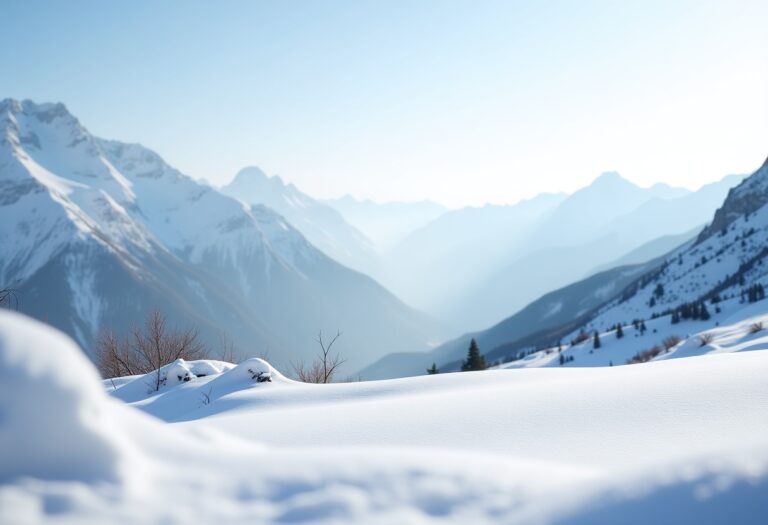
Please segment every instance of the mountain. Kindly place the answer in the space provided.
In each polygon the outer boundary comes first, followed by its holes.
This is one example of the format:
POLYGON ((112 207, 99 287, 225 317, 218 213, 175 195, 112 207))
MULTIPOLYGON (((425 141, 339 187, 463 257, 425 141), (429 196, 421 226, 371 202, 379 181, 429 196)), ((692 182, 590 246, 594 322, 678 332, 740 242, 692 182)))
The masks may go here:
POLYGON ((329 199, 324 202, 338 211, 348 222, 352 224, 372 240, 379 251, 386 251, 413 231, 436 219, 448 210, 443 206, 430 201, 425 201, 409 203, 405 202, 393 202, 379 203, 369 200, 359 200, 347 195, 337 199, 329 199))
POLYGON ((749 299, 742 296, 742 291, 759 284, 768 284, 768 263, 764 260, 768 253, 768 159, 758 170, 729 192, 721 207, 717 209, 711 222, 701 233, 694 244, 684 246, 668 255, 664 264, 656 274, 648 277, 642 285, 631 288, 602 308, 588 326, 598 329, 637 318, 668 316, 685 304, 705 301, 713 305, 724 299, 749 299))
POLYGON ((340 265, 312 245, 282 217, 267 207, 246 205, 192 179, 169 166, 159 155, 140 145, 100 139, 91 135, 62 104, 38 104, 7 99, 0 103, 0 281, 19 290, 23 311, 70 334, 91 354, 101 328, 109 327, 123 332, 142 322, 149 309, 161 309, 172 324, 197 326, 206 342, 217 343, 223 334, 232 339, 243 356, 269 352, 271 359, 287 367, 294 360, 309 359, 318 351, 315 339, 319 330, 344 332, 336 348, 349 360, 341 374, 351 373, 395 348, 424 348, 437 331, 432 320, 408 307, 368 277, 340 265))
POLYGON ((588 316, 562 328, 564 341, 575 341, 579 333, 600 333, 601 348, 595 350, 592 336, 577 344, 564 344, 557 353, 551 347, 538 350, 517 339, 491 349, 486 356, 492 360, 512 361, 502 367, 602 366, 649 360, 657 361, 713 353, 755 350, 755 344, 765 333, 763 323, 768 307, 764 291, 768 281, 768 160, 760 169, 731 190, 709 224, 696 239, 669 253, 658 267, 636 280, 588 316), (622 325, 623 337, 617 337, 616 325, 622 325), (562 354, 565 362, 561 363, 558 354, 562 354))
POLYGON ((386 274, 382 276, 383 282, 408 303, 461 327, 475 324, 467 310, 482 309, 481 305, 470 306, 463 303, 463 299, 472 293, 483 281, 490 269, 497 267, 500 260, 507 260, 509 247, 522 242, 534 224, 556 208, 564 198, 565 194, 543 194, 510 206, 490 205, 450 211, 412 233, 391 250, 384 255, 386 274))
MULTIPOLYGON (((465 334, 426 353, 403 353, 386 356, 365 370, 364 375, 374 377, 419 374, 433 362, 446 371, 457 370, 471 338, 475 338, 489 361, 502 362, 516 359, 522 355, 531 355, 519 367, 535 363, 557 366, 551 355, 551 346, 561 339, 570 353, 568 342, 582 331, 603 333, 602 338, 615 339, 614 326, 619 323, 631 328, 632 320, 643 319, 659 337, 647 344, 660 344, 662 336, 670 330, 661 330, 659 323, 669 327, 674 311, 680 317, 687 304, 707 301, 711 312, 707 323, 695 322, 698 332, 722 321, 745 318, 768 308, 764 304, 756 311, 749 310, 749 287, 768 284, 768 264, 763 263, 768 251, 768 160, 761 168, 730 191, 710 223, 696 239, 684 237, 681 245, 662 256, 645 263, 619 267, 601 272, 549 293, 489 329, 465 334)), ((623 353, 584 358, 588 341, 573 351, 582 356, 579 363, 622 364, 627 351, 632 355, 643 349, 640 342, 634 346, 622 345, 623 353)), ((578 261, 579 255, 569 251, 569 262, 578 261)), ((695 194, 670 201, 686 203, 695 194)), ((699 191, 717 193, 711 184, 699 191)), ((691 330, 685 324, 674 331, 691 330)))
POLYGON ((442 319, 461 330, 466 331, 489 325, 517 310, 549 291, 568 284, 662 236, 683 234, 705 223, 710 217, 712 209, 721 203, 728 189, 739 181, 737 176, 730 176, 693 192, 660 184, 643 189, 612 172, 601 175, 591 184, 570 195, 543 195, 516 205, 452 211, 412 234, 391 251, 386 267, 397 269, 381 279, 387 286, 409 303, 442 319), (424 275, 430 275, 429 286, 425 285, 424 275))
POLYGON ((230 183, 221 188, 221 192, 252 205, 264 205, 280 214, 310 242, 330 257, 353 269, 370 274, 375 267, 376 254, 372 243, 362 233, 345 221, 341 214, 331 207, 316 200, 301 192, 292 184, 286 184, 277 176, 268 177, 262 170, 256 167, 248 167, 241 170, 230 183))

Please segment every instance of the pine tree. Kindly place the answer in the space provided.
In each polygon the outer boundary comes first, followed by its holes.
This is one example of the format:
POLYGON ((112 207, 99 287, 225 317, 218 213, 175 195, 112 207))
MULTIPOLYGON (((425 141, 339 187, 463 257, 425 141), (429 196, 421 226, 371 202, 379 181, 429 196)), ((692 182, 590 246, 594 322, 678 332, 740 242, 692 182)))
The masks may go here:
POLYGON ((565 362, 566 360, 564 355, 562 354, 560 354, 559 357, 559 364, 562 366, 565 362))
POLYGON ((700 318, 702 321, 706 321, 710 319, 710 315, 707 308, 705 303, 703 301, 700 306, 700 310, 699 314, 700 318))
POLYGON ((642 336, 644 334, 646 330, 646 326, 643 319, 640 322, 640 331, 642 336))
POLYGON ((623 331, 622 325, 619 323, 617 325, 616 331, 616 335, 617 339, 621 339, 624 336, 623 331))
POLYGON ((440 373, 439 372, 439 370, 437 368, 435 363, 433 363, 431 367, 426 370, 428 374, 432 375, 440 373))
POLYGON ((478 346, 474 338, 470 342, 467 358, 462 365, 462 371, 472 371, 485 370, 487 367, 484 357, 480 353, 478 346))
POLYGON ((599 349, 601 346, 601 344, 599 334, 596 330, 594 334, 593 344, 593 348, 595 349, 599 349))

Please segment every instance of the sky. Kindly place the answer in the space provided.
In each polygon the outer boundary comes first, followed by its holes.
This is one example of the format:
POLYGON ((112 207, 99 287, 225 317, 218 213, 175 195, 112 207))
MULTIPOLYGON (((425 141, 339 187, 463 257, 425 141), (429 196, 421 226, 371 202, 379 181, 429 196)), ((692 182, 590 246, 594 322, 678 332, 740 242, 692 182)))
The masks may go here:
POLYGON ((430 199, 452 206, 513 203, 541 192, 574 191, 611 169, 643 187, 660 181, 693 189, 729 174, 755 171, 768 153, 768 1, 642 1, 365 1, 69 1, 4 1, 0 5, 0 97, 63 102, 91 132, 101 137, 145 144, 186 174, 224 185, 243 166, 254 165, 295 184, 310 195, 327 198, 348 194, 380 201, 430 199))

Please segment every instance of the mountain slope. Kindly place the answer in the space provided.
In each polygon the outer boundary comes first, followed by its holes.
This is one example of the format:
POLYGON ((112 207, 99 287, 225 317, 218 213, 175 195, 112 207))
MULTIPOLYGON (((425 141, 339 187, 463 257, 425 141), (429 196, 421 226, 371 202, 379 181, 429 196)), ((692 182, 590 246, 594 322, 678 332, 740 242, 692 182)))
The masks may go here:
POLYGON ((0 281, 21 290, 23 311, 46 320, 78 339, 90 352, 101 327, 123 330, 142 321, 149 309, 161 308, 174 324, 198 325, 205 339, 216 344, 223 333, 233 339, 242 354, 269 352, 275 361, 287 365, 291 360, 311 358, 316 352, 314 340, 320 330, 345 332, 337 348, 350 360, 343 373, 351 373, 393 348, 420 348, 435 334, 433 322, 406 306, 366 276, 343 267, 312 246, 280 216, 264 206, 248 206, 196 182, 166 164, 157 154, 141 146, 94 138, 61 104, 39 104, 6 100, 0 103, 0 184, 3 190, 0 205, 0 241, 5 248, 0 255, 0 281))
POLYGON ((363 234, 346 222, 342 216, 331 207, 315 200, 300 191, 292 184, 286 184, 277 176, 269 177, 257 167, 249 167, 241 170, 230 183, 221 188, 220 192, 253 205, 263 205, 279 213, 309 241, 331 258, 361 272, 370 273, 375 269, 376 255, 372 244, 363 234))
POLYGON ((463 299, 472 293, 491 269, 496 269, 500 261, 505 261, 510 247, 519 245, 534 225, 554 209, 566 197, 561 194, 544 194, 509 206, 488 205, 451 211, 412 233, 384 256, 387 274, 382 277, 384 283, 410 304, 448 320, 459 328, 477 324, 474 316, 487 313, 482 305, 468 306, 463 299))
POLYGON ((359 200, 347 195, 340 198, 322 201, 341 213, 345 220, 364 233, 368 238, 372 240, 379 251, 386 252, 413 231, 429 223, 448 211, 444 206, 430 201, 412 202, 393 202, 379 203, 368 200, 359 200))
POLYGON ((602 272, 549 293, 524 308, 519 312, 486 330, 464 334, 459 337, 444 343, 429 352, 421 352, 389 354, 361 372, 365 378, 387 378, 403 376, 420 375, 434 362, 444 371, 458 370, 457 362, 465 357, 471 339, 475 338, 484 353, 513 341, 519 341, 520 348, 562 338, 589 320, 596 310, 617 293, 649 271, 663 263, 663 257, 643 264, 620 267, 602 272))
POLYGON ((507 207, 492 207, 452 211, 414 233, 391 252, 389 266, 397 270, 382 281, 411 304, 431 313, 464 330, 487 326, 518 310, 548 291, 567 284, 653 240, 665 235, 682 234, 706 222, 711 216, 712 209, 721 203, 728 189, 737 182, 737 177, 731 176, 693 192, 660 184, 647 188, 640 188, 615 173, 606 173, 597 178, 592 184, 570 195, 545 195, 507 207), (432 286, 426 286, 424 275, 429 275, 432 286))

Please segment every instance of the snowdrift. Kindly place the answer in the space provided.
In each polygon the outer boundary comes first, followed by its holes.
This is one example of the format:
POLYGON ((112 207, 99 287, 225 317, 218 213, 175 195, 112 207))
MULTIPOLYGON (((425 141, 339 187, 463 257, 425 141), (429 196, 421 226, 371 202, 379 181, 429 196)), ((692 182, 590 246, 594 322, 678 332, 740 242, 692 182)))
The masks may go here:
POLYGON ((715 355, 613 368, 493 371, 352 384, 306 385, 287 380, 262 360, 251 360, 236 366, 218 362, 176 362, 160 371, 168 376, 160 390, 148 391, 147 375, 120 383, 102 382, 74 343, 63 335, 23 316, 0 311, 0 507, 0 523, 108 523, 113 522, 216 523, 591 523, 693 522, 698 523, 761 523, 768 512, 768 382, 768 351, 715 355), (141 412, 184 422, 170 424, 141 412), (272 381, 253 379, 268 371, 272 381), (211 392, 209 401, 201 402, 201 392, 211 392))

